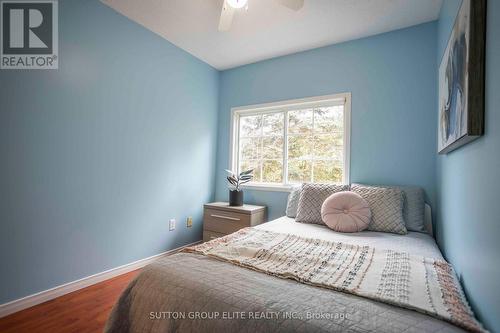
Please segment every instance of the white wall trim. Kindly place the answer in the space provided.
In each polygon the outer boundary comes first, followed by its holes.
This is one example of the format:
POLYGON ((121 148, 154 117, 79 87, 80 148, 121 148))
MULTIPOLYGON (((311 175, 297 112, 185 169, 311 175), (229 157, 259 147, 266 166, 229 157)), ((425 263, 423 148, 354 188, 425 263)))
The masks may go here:
POLYGON ((134 262, 117 267, 77 280, 43 291, 6 303, 0 305, 0 318, 4 317, 8 315, 28 308, 56 298, 112 278, 132 271, 143 267, 162 257, 170 255, 180 251, 186 247, 192 246, 201 242, 200 240, 153 256, 138 260, 134 262))
POLYGON ((344 161, 343 180, 344 184, 351 184, 350 178, 351 154, 351 129, 352 131, 351 122, 351 115, 352 109, 351 111, 352 96, 350 92, 342 94, 345 99, 344 112, 344 135, 343 139, 344 149, 343 153, 344 161))
POLYGON ((252 184, 247 184, 241 185, 241 188, 245 189, 261 191, 282 192, 288 192, 288 193, 292 192, 294 188, 298 187, 298 185, 290 185, 272 184, 254 183, 250 183, 252 184))

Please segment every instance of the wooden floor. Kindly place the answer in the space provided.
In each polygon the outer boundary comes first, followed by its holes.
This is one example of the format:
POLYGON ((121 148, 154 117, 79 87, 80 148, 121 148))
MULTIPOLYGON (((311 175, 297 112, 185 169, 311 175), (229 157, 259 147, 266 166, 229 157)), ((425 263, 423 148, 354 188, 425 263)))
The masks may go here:
POLYGON ((77 291, 10 315, 0 319, 0 333, 19 333, 28 332, 32 333, 43 332, 57 333, 62 332, 77 332, 81 333, 98 332, 102 332, 111 309, 114 304, 121 293, 128 284, 132 278, 136 276, 139 271, 137 270, 77 291))

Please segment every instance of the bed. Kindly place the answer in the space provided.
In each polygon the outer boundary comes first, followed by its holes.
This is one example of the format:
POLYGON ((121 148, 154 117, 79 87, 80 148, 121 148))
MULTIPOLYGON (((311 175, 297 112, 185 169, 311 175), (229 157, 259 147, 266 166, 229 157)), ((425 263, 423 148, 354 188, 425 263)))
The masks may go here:
MULTIPOLYGON (((198 253, 183 252, 161 259, 146 267, 126 289, 115 306, 105 328, 105 332, 317 332, 462 332, 461 328, 432 316, 356 295, 318 287, 266 274, 198 253)), ((426 233, 410 232, 406 235, 400 235, 368 231, 355 234, 343 234, 334 232, 325 226, 299 223, 288 217, 283 217, 254 228, 263 231, 310 237, 328 241, 365 245, 418 254, 423 257, 442 260, 442 256, 433 238, 426 233)))

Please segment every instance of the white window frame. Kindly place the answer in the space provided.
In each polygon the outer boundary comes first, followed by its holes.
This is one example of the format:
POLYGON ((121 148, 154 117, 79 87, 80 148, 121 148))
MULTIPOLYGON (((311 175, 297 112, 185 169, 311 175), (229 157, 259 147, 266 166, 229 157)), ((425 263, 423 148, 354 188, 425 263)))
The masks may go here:
MULTIPOLYGON (((270 103, 235 107, 231 109, 231 121, 229 153, 229 170, 237 170, 238 165, 239 147, 239 124, 240 116, 244 115, 246 116, 250 115, 267 114, 274 112, 281 112, 285 111, 284 138, 288 138, 288 118, 286 112, 300 109, 339 105, 344 103, 344 112, 343 153, 343 177, 342 184, 350 184, 350 151, 351 129, 351 92, 320 96, 282 101, 270 103)), ((270 191, 282 191, 289 192, 293 188, 293 184, 280 184, 250 183, 243 186, 245 188, 270 191)), ((288 140, 284 140, 284 161, 288 161, 288 140)), ((283 165, 283 179, 286 179, 288 164, 283 165)))

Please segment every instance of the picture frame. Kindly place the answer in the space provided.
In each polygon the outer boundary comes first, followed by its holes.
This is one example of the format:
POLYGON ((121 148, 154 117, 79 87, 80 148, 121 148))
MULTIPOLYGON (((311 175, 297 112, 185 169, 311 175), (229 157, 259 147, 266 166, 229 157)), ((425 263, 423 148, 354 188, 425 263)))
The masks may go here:
POLYGON ((484 135, 485 65, 486 25, 486 0, 463 0, 457 16, 439 67, 439 93, 438 150, 439 154, 446 154, 484 135))

